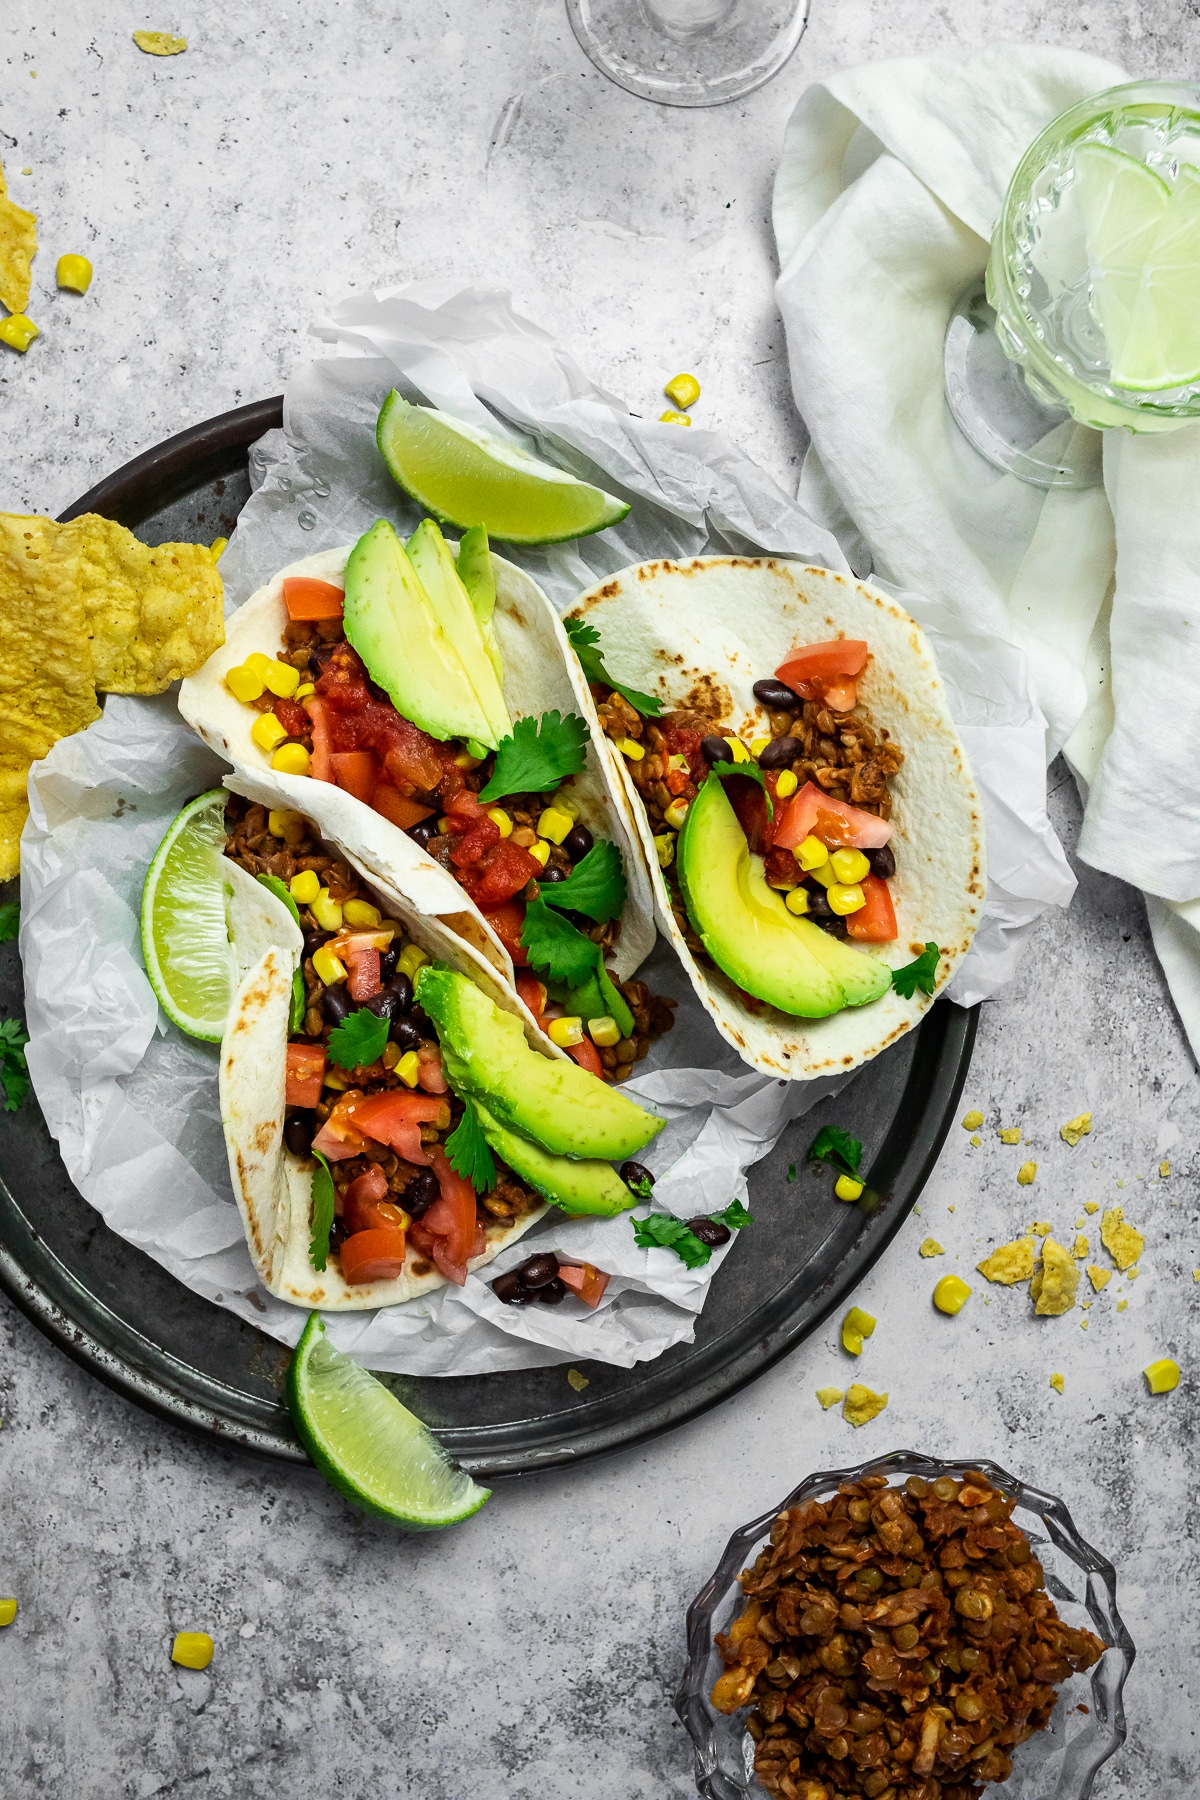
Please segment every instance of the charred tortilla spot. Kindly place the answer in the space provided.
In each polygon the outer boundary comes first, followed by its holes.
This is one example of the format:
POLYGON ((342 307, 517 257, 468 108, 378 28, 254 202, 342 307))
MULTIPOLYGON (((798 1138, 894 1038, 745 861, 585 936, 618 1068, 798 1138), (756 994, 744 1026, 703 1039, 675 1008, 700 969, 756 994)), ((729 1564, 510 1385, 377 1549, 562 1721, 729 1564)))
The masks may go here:
POLYGON ((418 1277, 423 1277, 433 1273, 434 1265, 428 1261, 422 1258, 414 1261, 412 1267, 413 1274, 418 1277))
POLYGON ((263 1121, 256 1128, 254 1134, 254 1148, 264 1157, 271 1149, 275 1138, 278 1123, 274 1121, 263 1121))
POLYGON ((597 601, 616 597, 620 591, 620 584, 614 580, 604 585, 594 597, 597 601))

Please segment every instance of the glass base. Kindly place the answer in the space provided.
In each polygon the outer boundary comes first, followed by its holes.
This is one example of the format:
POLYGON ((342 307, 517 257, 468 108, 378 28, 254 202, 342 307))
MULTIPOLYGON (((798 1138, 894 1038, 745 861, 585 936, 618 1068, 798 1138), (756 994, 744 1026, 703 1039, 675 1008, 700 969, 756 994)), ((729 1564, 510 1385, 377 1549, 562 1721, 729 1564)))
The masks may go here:
POLYGON ((693 107, 722 104, 748 94, 774 76, 794 52, 806 27, 809 0, 567 0, 568 17, 577 39, 593 64, 614 82, 638 96, 664 104, 693 107))
POLYGON ((944 347, 945 390, 952 417, 968 441, 991 465, 1035 487, 1083 490, 1102 483, 1101 433, 1076 422, 1065 406, 1044 403, 1029 389, 1021 366, 1007 357, 995 330, 995 314, 987 299, 982 276, 962 296, 949 320, 944 347))

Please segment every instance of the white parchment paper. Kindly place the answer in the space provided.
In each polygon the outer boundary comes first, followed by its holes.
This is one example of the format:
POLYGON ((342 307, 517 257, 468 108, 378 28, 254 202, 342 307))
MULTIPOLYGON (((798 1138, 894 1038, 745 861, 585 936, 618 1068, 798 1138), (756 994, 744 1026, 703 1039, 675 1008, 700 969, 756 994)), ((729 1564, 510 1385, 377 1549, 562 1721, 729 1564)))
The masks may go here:
MULTIPOLYGON (((22 948, 27 988, 28 1060, 36 1092, 74 1182, 115 1231, 154 1257, 188 1286, 291 1344, 306 1315, 264 1293, 255 1279, 230 1189, 217 1104, 217 1049, 186 1039, 160 1015, 142 967, 137 919, 145 868, 170 821, 189 797, 221 780, 225 768, 181 723, 171 698, 109 700, 101 721, 57 746, 30 774, 31 815, 22 843, 22 948)), ((231 606, 296 557, 351 541, 381 515, 410 528, 417 515, 386 474, 374 444, 375 417, 390 386, 517 439, 633 501, 623 525, 582 543, 513 554, 563 607, 604 573, 650 556, 763 550, 847 569, 839 544, 740 450, 715 433, 643 421, 591 382, 545 332, 514 314, 504 295, 442 283, 350 300, 313 329, 338 352, 301 372, 288 387, 284 430, 268 433, 250 453, 253 492, 221 564, 231 606)), ((666 1249, 638 1250, 628 1219, 571 1221, 552 1211, 541 1226, 463 1286, 376 1313, 326 1315, 333 1341, 371 1367, 412 1374, 470 1374, 592 1358, 628 1368, 688 1339, 726 1249, 692 1272, 666 1249), (590 1313, 572 1295, 559 1307, 504 1308, 486 1283, 538 1245, 598 1264, 613 1275, 602 1307, 590 1313)), ((746 1170, 773 1147, 784 1127, 845 1080, 786 1084, 748 1070, 708 1023, 677 963, 661 945, 643 972, 654 987, 680 999, 676 1025, 626 1087, 669 1121, 645 1160, 658 1176, 654 1204, 687 1218, 747 1196, 746 1170)), ((1013 929, 1061 894, 1029 892, 1030 845, 1044 853, 1044 813, 1007 802, 1002 776, 1024 700, 1021 670, 1006 646, 961 636, 953 619, 928 618, 984 798, 995 881, 978 943, 955 982, 968 1000, 994 990, 1011 970, 1013 929)))

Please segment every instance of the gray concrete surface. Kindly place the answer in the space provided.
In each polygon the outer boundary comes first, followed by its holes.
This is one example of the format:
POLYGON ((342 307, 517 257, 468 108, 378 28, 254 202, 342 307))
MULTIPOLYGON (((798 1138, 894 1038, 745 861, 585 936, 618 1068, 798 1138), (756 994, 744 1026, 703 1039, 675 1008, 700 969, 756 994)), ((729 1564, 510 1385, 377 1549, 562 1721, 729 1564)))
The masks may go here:
MULTIPOLYGON (((688 1747, 668 1705, 682 1655, 682 1611, 734 1526, 813 1469, 898 1443, 995 1458, 1068 1498, 1081 1529, 1119 1564, 1123 1609, 1140 1652, 1128 1692, 1129 1747, 1097 1780, 1099 1800, 1180 1800, 1195 1790, 1200 1565, 1191 1524, 1194 1457, 1197 1074, 1151 954, 1138 896, 1085 870, 1075 907, 1045 920, 1011 990, 985 1010, 965 1105, 987 1114, 979 1148, 956 1126, 921 1205, 858 1296, 880 1321, 858 1374, 892 1395, 884 1420, 859 1433, 817 1407, 813 1388, 848 1377, 831 1328, 722 1409, 646 1451, 504 1491, 462 1532, 411 1542, 353 1516, 316 1478, 201 1445, 118 1402, 0 1305, 0 1591, 20 1597, 18 1621, 0 1635, 0 1794, 7 1800, 252 1800, 281 1793, 355 1800, 654 1800, 693 1793, 688 1747), (934 1272, 962 1268, 1039 1216, 1068 1237, 1087 1200, 1121 1203, 1148 1235, 1140 1280, 1061 1320, 1033 1320, 1023 1294, 978 1288, 957 1321, 937 1319, 926 1304, 934 1272), (177 1628, 209 1629, 219 1648, 207 1675, 175 1671, 166 1656, 177 1628), (1168 1400, 1149 1401, 1139 1370, 1163 1352, 1184 1364, 1185 1384, 1168 1400), (1097 1115, 1094 1135, 1069 1151, 1056 1127, 1086 1107, 1097 1115), (995 1128, 1016 1123, 1032 1147, 1002 1147, 995 1128), (1032 1190, 1014 1182, 1024 1156, 1041 1164, 1032 1190), (917 1254, 931 1232, 948 1253, 933 1265, 917 1254)), ((799 56, 776 82, 744 103, 704 114, 652 108, 607 85, 578 52, 558 0, 452 0, 424 9, 396 0, 205 0, 149 17, 126 0, 9 0, 0 17, 0 150, 14 197, 38 211, 43 241, 30 311, 45 333, 28 358, 0 357, 0 507, 53 512, 126 457, 193 421, 280 387, 319 305, 370 283, 467 270, 501 284, 634 406, 657 406, 660 380, 686 365, 704 382, 703 414, 794 481, 803 437, 790 409, 771 283, 768 188, 784 119, 806 81, 846 61, 997 38, 1070 43, 1121 59, 1137 74, 1196 71, 1195 0, 1052 7, 1016 0, 933 8, 905 0, 818 0, 799 56), (63 250, 85 250, 98 272, 86 299, 53 293, 52 261, 63 250), (143 58, 128 39, 143 24, 185 32, 192 48, 172 62, 143 58)), ((1070 835, 1077 807, 1061 782, 1054 806, 1070 835)))

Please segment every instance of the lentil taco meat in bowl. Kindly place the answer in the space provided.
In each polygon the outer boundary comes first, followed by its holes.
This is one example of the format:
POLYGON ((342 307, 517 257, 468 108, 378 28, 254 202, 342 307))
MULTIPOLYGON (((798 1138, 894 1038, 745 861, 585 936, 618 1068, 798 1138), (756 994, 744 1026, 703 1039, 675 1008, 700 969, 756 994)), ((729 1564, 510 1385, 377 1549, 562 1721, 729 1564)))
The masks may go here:
POLYGON ((749 1064, 774 1075, 805 1079, 849 1069, 872 1057, 917 1023, 970 947, 986 894, 982 811, 930 648, 915 621, 881 591, 828 570, 773 559, 705 558, 636 565, 581 597, 564 623, 578 658, 581 693, 637 830, 654 890, 660 928, 672 941, 708 1014, 749 1064))

